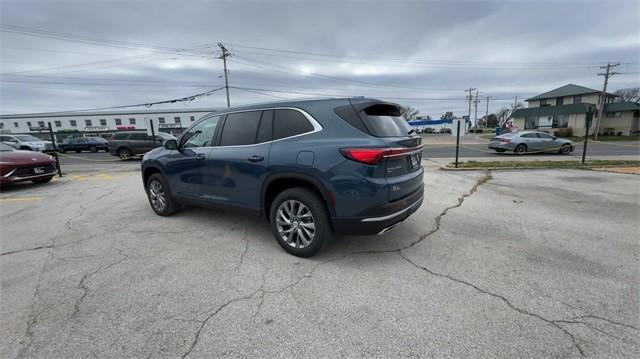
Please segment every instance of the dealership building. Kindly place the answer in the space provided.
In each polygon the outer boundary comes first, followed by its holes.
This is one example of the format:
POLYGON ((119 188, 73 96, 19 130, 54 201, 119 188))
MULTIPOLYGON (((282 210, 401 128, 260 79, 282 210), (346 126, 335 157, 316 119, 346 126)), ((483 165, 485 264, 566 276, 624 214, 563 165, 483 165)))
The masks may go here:
POLYGON ((179 134, 197 120, 215 109, 199 108, 197 109, 179 109, 128 111, 82 112, 52 113, 19 114, 7 115, 0 115, 0 133, 39 133, 46 130, 50 122, 54 132, 59 133, 67 132, 72 133, 89 133, 96 134, 127 130, 146 130, 149 120, 153 120, 155 127, 161 131, 173 134, 179 134))

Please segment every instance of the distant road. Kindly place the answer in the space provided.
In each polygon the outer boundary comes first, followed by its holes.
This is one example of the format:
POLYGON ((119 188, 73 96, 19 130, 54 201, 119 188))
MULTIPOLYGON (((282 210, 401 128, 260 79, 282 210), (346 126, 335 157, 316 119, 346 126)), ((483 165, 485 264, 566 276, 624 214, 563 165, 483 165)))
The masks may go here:
MULTIPOLYGON (((84 153, 75 153, 61 154, 61 165, 97 165, 104 167, 122 166, 124 163, 127 166, 139 166, 141 160, 135 159, 123 162, 116 157, 104 152, 96 153, 82 152, 84 153)), ((590 142, 588 145, 588 156, 640 156, 640 142, 636 141, 634 142, 616 142, 600 143, 590 142)), ((491 157, 509 159, 510 155, 498 154, 494 151, 489 150, 486 144, 467 144, 461 144, 460 153, 460 158, 491 157)), ((424 148, 424 158, 453 158, 455 155, 455 144, 426 144, 424 148)), ((582 152, 582 144, 576 144, 576 149, 571 156, 579 158, 582 152)))

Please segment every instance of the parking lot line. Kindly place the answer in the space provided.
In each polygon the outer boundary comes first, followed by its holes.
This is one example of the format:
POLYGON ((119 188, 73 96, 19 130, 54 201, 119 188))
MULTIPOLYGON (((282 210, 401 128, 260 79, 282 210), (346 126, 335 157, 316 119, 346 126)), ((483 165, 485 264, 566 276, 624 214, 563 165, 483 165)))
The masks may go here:
POLYGON ((0 198, 0 202, 9 202, 28 201, 38 201, 43 199, 47 197, 39 196, 32 196, 30 197, 14 197, 0 198))

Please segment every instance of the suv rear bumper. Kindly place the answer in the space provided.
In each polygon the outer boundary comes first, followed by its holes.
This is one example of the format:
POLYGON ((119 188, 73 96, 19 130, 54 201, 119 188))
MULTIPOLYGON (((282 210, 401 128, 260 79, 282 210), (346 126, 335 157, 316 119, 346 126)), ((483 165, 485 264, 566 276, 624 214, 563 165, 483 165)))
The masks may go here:
POLYGON ((342 218, 332 218, 333 226, 335 232, 340 234, 361 235, 370 235, 381 234, 391 229, 407 218, 417 210, 421 205, 423 201, 423 187, 410 195, 400 200, 389 203, 370 211, 376 215, 370 215, 358 217, 342 218))

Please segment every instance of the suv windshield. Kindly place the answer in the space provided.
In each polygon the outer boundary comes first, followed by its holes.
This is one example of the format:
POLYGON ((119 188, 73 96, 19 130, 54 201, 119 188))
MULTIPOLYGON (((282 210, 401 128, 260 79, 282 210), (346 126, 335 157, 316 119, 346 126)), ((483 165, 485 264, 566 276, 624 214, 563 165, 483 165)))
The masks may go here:
POLYGON ((25 142, 40 141, 42 141, 38 138, 30 135, 14 135, 14 137, 21 141, 25 142))

